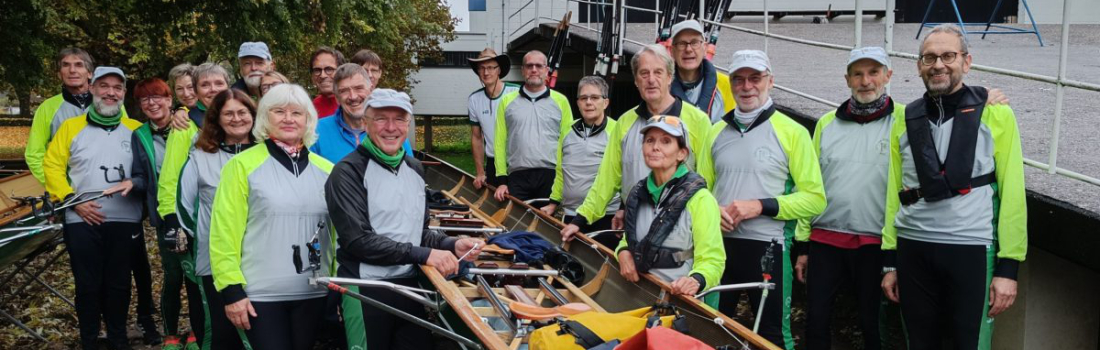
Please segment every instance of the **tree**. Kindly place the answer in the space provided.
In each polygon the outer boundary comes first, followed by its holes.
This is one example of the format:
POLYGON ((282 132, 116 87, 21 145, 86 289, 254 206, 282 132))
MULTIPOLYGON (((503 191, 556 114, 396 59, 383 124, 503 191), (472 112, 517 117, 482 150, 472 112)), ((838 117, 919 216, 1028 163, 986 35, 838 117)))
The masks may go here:
POLYGON ((185 0, 0 0, 0 24, 0 47, 10 50, 0 57, 0 88, 8 88, 18 96, 24 113, 28 113, 31 93, 54 94, 60 92, 52 57, 60 47, 73 46, 84 48, 95 58, 97 65, 120 66, 134 80, 156 76, 165 77, 170 67, 183 62, 200 63, 208 61, 227 62, 235 66, 238 46, 244 41, 265 41, 272 50, 278 70, 299 84, 309 87, 308 57, 317 46, 324 45, 336 47, 350 56, 362 48, 371 48, 383 58, 386 72, 382 85, 405 91, 411 83, 407 77, 418 69, 417 61, 440 56, 440 42, 452 40, 455 20, 450 17, 446 5, 438 0, 369 0, 347 1, 325 0, 244 0, 209 1, 185 0))

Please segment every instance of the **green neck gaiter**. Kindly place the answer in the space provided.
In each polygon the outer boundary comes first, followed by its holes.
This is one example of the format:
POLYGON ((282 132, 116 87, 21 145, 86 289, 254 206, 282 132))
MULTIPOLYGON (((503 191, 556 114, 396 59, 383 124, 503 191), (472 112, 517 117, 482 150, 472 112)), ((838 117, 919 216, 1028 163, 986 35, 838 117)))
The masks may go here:
POLYGON ((395 155, 390 155, 386 154, 375 145, 373 143, 369 137, 363 139, 362 145, 373 155, 384 163, 392 168, 397 168, 403 158, 404 158, 405 152, 402 146, 395 155))
POLYGON ((88 109, 88 118, 93 122, 100 125, 111 127, 116 126, 120 123, 122 114, 121 110, 113 116, 108 117, 102 116, 97 112, 94 106, 88 109))
POLYGON ((199 101, 196 102, 196 107, 201 111, 205 112, 207 109, 207 107, 201 101, 199 101))
POLYGON ((659 186, 655 184, 654 176, 652 172, 647 178, 647 189, 653 200, 653 204, 659 204, 660 197, 666 185, 674 179, 679 178, 687 174, 688 170, 685 164, 680 164, 672 177, 663 184, 659 186))

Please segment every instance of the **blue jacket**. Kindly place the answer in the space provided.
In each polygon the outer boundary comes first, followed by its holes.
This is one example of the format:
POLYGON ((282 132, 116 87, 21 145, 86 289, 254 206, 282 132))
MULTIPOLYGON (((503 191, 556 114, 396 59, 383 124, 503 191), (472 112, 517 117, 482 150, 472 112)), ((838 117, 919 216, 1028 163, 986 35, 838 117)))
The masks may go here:
MULTIPOLYGON (((316 131, 318 135, 318 140, 309 148, 310 152, 320 155, 333 163, 337 163, 354 150, 367 136, 365 131, 359 131, 351 129, 344 121, 342 117, 342 108, 338 108, 336 112, 332 115, 319 120, 317 126, 316 131)), ((408 156, 413 156, 412 146, 406 138, 403 146, 408 156)))

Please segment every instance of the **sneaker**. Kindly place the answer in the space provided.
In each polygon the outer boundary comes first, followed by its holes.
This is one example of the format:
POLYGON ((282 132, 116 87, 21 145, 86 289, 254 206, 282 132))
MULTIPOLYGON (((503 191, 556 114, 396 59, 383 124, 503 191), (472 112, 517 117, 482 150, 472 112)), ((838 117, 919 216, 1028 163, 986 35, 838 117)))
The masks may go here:
POLYGON ((199 350, 202 348, 201 347, 194 333, 195 332, 191 332, 188 337, 187 339, 187 343, 184 349, 185 350, 199 350))
POLYGON ((183 350, 183 346, 181 343, 179 338, 175 336, 166 336, 162 345, 162 350, 183 350))
POLYGON ((138 328, 140 329, 143 335, 143 341, 145 345, 155 345, 161 343, 162 339, 160 334, 155 323, 150 320, 149 321, 139 322, 138 328))

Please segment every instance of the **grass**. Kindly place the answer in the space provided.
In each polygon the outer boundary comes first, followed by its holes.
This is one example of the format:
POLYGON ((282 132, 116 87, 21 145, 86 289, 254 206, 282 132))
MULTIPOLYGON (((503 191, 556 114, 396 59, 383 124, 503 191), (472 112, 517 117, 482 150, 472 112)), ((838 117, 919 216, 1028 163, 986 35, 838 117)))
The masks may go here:
MULTIPOLYGON (((470 136, 470 127, 464 118, 434 118, 433 123, 433 149, 431 154, 437 156, 463 170, 472 174, 476 173, 472 152, 470 136)), ((421 118, 417 123, 416 149, 424 149, 424 123, 421 118)))
POLYGON ((0 126, 0 159, 22 158, 29 133, 31 127, 23 126, 0 126))

